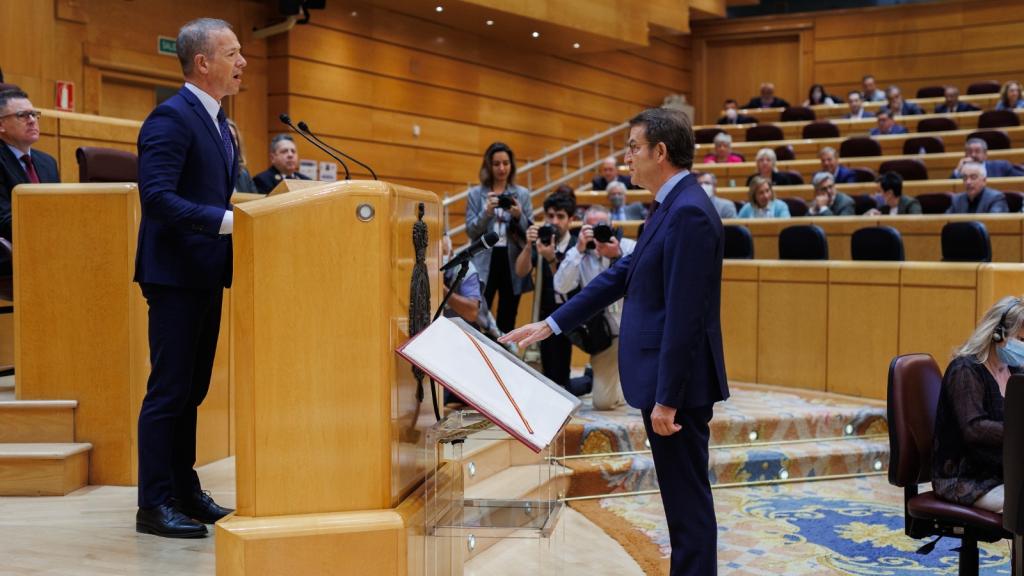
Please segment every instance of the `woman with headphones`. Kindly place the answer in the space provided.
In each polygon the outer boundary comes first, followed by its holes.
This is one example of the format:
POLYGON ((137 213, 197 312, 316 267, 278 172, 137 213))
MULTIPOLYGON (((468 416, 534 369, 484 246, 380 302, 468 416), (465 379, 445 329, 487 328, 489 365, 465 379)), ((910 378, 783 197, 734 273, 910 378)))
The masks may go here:
POLYGON ((1002 513, 1004 498, 1003 475, 1003 447, 1004 399, 1007 383, 1011 375, 1021 372, 1024 361, 1024 302, 1016 297, 1005 297, 987 311, 968 340, 957 350, 944 375, 936 414, 932 469, 932 483, 937 496, 951 502, 1002 513))

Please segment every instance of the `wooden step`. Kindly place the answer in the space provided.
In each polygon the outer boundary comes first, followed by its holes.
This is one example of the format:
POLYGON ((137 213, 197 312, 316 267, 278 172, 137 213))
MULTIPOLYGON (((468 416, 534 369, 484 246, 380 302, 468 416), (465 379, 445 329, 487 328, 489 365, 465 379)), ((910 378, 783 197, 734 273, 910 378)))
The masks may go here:
POLYGON ((87 443, 9 443, 0 445, 0 496, 63 496, 88 484, 89 454, 93 446, 87 443))
POLYGON ((0 400, 0 443, 74 443, 74 411, 78 402, 71 400, 40 400, 36 401, 0 400))

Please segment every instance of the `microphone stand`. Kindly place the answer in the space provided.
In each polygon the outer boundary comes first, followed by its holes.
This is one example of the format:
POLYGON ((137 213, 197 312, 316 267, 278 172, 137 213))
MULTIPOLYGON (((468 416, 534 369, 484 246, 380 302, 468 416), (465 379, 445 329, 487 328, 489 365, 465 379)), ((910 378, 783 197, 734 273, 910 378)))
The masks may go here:
POLYGON ((304 121, 300 121, 297 125, 299 129, 300 129, 310 136, 323 146, 367 169, 375 181, 379 179, 374 171, 374 170, 364 163, 334 147, 321 139, 309 129, 308 125, 304 121))
MULTIPOLYGON (((457 270, 456 275, 451 285, 446 292, 431 321, 435 321, 442 315, 447 303, 460 286, 468 272, 469 268, 469 261, 461 263, 457 270)), ((431 376, 430 381, 431 395, 434 413, 437 421, 441 420, 435 381, 431 376)))

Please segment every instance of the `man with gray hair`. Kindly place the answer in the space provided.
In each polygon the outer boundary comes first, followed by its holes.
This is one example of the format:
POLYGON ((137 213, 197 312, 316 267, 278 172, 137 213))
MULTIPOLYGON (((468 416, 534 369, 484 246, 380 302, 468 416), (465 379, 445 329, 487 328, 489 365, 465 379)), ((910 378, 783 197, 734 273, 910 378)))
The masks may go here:
POLYGON ((828 172, 818 172, 813 177, 812 184, 814 188, 815 197, 811 204, 808 215, 815 216, 855 216, 855 203, 851 196, 836 190, 834 177, 828 172))
POLYGON ((738 217, 735 204, 729 200, 720 198, 716 196, 717 184, 717 179, 714 173, 704 172, 697 175, 698 182, 711 200, 721 219, 734 218, 738 217))
MULTIPOLYGON (((621 258, 631 254, 635 247, 635 241, 628 238, 620 238, 617 230, 612 230, 609 211, 604 206, 594 205, 586 210, 576 246, 566 251, 565 256, 553 279, 555 290, 567 298, 587 285, 621 258)), ((609 336, 608 347, 602 350, 592 350, 590 362, 593 369, 593 405, 596 410, 611 410, 626 403, 620 385, 618 358, 618 337, 623 303, 619 300, 606 307, 602 316, 594 318, 588 324, 591 336, 596 332, 609 336), (593 325, 596 321, 602 326, 599 330, 593 325)), ((570 333, 569 338, 574 340, 574 335, 570 333)))
POLYGON ((602 161, 598 168, 598 175, 593 178, 592 183, 592 190, 597 191, 604 191, 610 183, 617 181, 622 183, 627 188, 632 188, 631 179, 629 175, 620 174, 619 169, 618 162, 615 156, 609 156, 602 161))
POLYGON ((954 194, 951 205, 946 213, 951 214, 984 213, 1005 213, 1010 211, 1004 194, 997 190, 987 187, 987 177, 985 165, 979 162, 970 161, 964 163, 960 170, 965 192, 954 194))
POLYGON ((606 192, 610 208, 610 217, 612 221, 643 220, 647 217, 647 212, 642 203, 636 202, 630 204, 626 204, 626 197, 627 187, 621 181, 613 181, 607 187, 606 192))
POLYGON ((287 134, 277 134, 270 143, 270 158, 271 166, 267 170, 256 175, 253 180, 259 193, 267 194, 273 190, 282 180, 293 179, 309 180, 310 178, 298 172, 299 160, 295 143, 292 137, 287 134))
POLYGON ((207 536, 206 524, 212 524, 233 511, 220 506, 202 489, 195 469, 197 411, 209 388, 220 326, 223 290, 231 285, 233 216, 230 199, 239 170, 239 153, 231 135, 221 100, 239 92, 245 62, 239 42, 227 21, 203 18, 184 24, 177 37, 177 52, 186 82, 180 91, 156 107, 142 125, 138 139, 138 168, 141 215, 134 275, 148 304, 148 329, 151 370, 138 422, 138 498, 136 531, 165 537, 194 538, 207 536))
POLYGON ((965 144, 965 157, 959 163, 952 173, 951 178, 956 179, 961 178, 961 172, 964 165, 969 162, 975 162, 983 164, 987 175, 995 177, 1009 177, 1024 176, 1024 168, 1013 164, 1006 160, 987 160, 987 142, 980 138, 969 138, 965 144))

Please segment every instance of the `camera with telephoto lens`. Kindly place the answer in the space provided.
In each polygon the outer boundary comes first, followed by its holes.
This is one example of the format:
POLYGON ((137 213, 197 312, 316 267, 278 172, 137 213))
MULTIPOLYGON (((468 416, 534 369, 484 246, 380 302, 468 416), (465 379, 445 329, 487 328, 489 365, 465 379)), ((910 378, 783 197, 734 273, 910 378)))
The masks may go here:
POLYGON ((555 228, 550 224, 546 224, 538 228, 537 232, 538 236, 538 241, 542 244, 546 246, 551 244, 553 238, 555 233, 555 228))
MULTIPOLYGON (((601 223, 594 226, 592 229, 594 239, 603 243, 608 243, 614 235, 613 229, 607 223, 601 223)), ((590 250, 596 249, 596 244, 593 240, 587 243, 587 249, 590 250)))
POLYGON ((516 194, 510 191, 506 191, 498 196, 498 207, 504 210, 509 210, 512 206, 516 199, 516 194))

